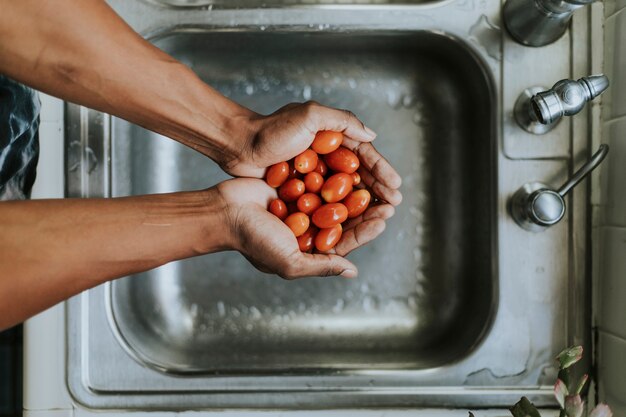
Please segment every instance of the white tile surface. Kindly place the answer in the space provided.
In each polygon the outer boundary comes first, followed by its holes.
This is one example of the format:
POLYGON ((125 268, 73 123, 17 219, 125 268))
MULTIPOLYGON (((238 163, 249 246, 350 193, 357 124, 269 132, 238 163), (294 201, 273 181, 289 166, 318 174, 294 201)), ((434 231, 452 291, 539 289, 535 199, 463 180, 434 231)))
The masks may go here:
POLYGON ((597 296, 597 309, 600 329, 626 339, 626 228, 619 228, 603 227, 600 232, 599 263, 600 274, 599 289, 597 296))
POLYGON ((626 226, 626 117, 604 123, 604 132, 605 142, 610 146, 610 150, 606 160, 603 164, 600 171, 602 194, 601 202, 605 207, 604 220, 606 226, 626 226))
MULTIPOLYGON (((623 74, 626 64, 626 9, 622 9, 605 20, 605 73, 609 77, 611 85, 607 91, 603 95, 603 104, 605 107, 603 114, 604 120, 610 120, 622 116, 626 116, 626 78, 623 74)), ((626 0, 620 0, 621 2, 626 3, 626 0)))
POLYGON ((626 416, 626 383, 624 383, 624 375, 626 375, 626 340, 621 339, 606 333, 600 331, 599 344, 599 361, 598 372, 602 377, 599 384, 599 391, 600 401, 609 403, 616 417, 622 416, 626 416))

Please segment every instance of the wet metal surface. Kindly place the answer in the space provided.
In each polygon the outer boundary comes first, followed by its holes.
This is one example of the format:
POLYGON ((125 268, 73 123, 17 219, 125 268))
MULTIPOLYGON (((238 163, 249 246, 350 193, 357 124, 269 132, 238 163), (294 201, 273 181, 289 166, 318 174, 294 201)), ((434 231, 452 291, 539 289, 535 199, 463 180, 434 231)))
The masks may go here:
MULTIPOLYGON (((461 358, 472 349, 488 326, 495 302, 493 245, 494 172, 491 87, 479 62, 457 42, 432 34, 402 35, 264 33, 266 34, 177 34, 158 41, 157 45, 190 65, 198 74, 232 99, 265 115, 290 102, 312 99, 334 107, 351 109, 378 132, 377 146, 403 176, 405 198, 382 238, 351 255, 361 272, 358 280, 316 279, 288 283, 257 271, 238 253, 222 253, 182 261, 112 284, 113 315, 123 338, 137 355, 152 365, 171 372, 285 371, 298 368, 342 370, 351 369, 429 368, 461 358), (484 196, 479 205, 471 197, 476 194, 484 196)), ((227 178, 217 166, 195 151, 117 119, 113 125, 113 195, 141 194, 205 188, 227 178)))

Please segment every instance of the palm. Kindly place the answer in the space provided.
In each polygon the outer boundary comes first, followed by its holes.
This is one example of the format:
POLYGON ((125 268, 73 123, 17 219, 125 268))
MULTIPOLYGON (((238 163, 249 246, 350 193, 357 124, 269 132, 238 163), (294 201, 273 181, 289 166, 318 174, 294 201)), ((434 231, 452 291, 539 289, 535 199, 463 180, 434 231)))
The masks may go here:
POLYGON ((385 229, 385 220, 393 215, 393 207, 388 204, 372 207, 361 216, 346 223, 342 237, 335 250, 336 254, 305 254, 300 252, 297 241, 290 229, 276 217, 267 211, 268 204, 276 197, 276 191, 260 180, 240 178, 224 182, 217 186, 228 205, 229 216, 237 232, 237 249, 256 267, 263 272, 276 273, 286 278, 293 278, 302 276, 339 274, 348 269, 356 271, 356 267, 342 257, 348 253, 378 236, 385 229))

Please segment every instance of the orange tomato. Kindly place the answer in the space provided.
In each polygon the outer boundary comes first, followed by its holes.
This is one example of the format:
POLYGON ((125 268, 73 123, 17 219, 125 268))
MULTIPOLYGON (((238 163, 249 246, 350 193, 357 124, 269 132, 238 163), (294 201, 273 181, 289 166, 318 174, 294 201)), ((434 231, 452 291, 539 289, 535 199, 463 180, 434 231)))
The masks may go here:
POLYGON ((281 220, 283 220, 287 217, 288 213, 287 205, 283 201, 279 199, 275 199, 270 203, 269 207, 269 211, 281 220))
POLYGON ((351 175, 353 179, 353 185, 355 186, 360 184, 361 182, 361 178, 359 173, 357 172, 353 172, 351 175))
POLYGON ((309 218, 306 214, 298 212, 289 215, 284 222, 292 231, 296 237, 303 235, 309 227, 310 223, 309 218))
POLYGON ((318 173, 323 176, 325 176, 328 172, 328 168, 324 161, 320 158, 318 158, 318 163, 314 171, 314 172, 318 173))
POLYGON ((343 135, 341 132, 327 131, 321 131, 316 134, 314 141, 311 146, 312 149, 319 154, 326 154, 330 153, 334 151, 340 146, 343 141, 343 135))
POLYGON ((283 184, 280 187, 278 191, 279 198, 286 202, 296 201, 305 191, 305 187, 304 182, 298 179, 294 178, 288 180, 283 184))
POLYGON ((312 221, 318 228, 330 228, 345 221, 348 217, 348 209, 343 203, 330 203, 322 206, 315 211, 312 216, 312 221))
POLYGON ((367 208, 370 202, 371 198, 369 191, 363 189, 352 192, 348 195, 342 202, 346 207, 348 211, 348 218, 353 218, 358 216, 362 214, 367 208))
POLYGON ((353 152, 348 149, 344 147, 339 147, 338 149, 326 155, 324 159, 328 167, 336 172, 340 172, 344 173, 351 174, 357 170, 360 164, 358 157, 353 152))
POLYGON ((314 248, 314 240, 319 230, 314 226, 310 226, 305 233, 298 237, 297 239, 300 251, 307 252, 314 248))
POLYGON ((342 233, 342 227, 340 223, 332 227, 322 229, 316 234, 314 242, 316 249, 322 252, 326 252, 334 248, 339 241, 341 237, 342 233))
POLYGON ((322 205, 322 201, 320 197, 316 194, 310 193, 304 193, 297 201, 297 206, 298 210, 308 215, 312 214, 322 205))
POLYGON ((324 179, 322 175, 316 172, 311 172, 306 174, 304 178, 305 188, 306 192, 314 193, 318 193, 321 189, 324 182, 324 179))
POLYGON ((314 171, 317 165, 318 161, 318 156, 316 152, 310 149, 309 148, 294 158, 294 166, 297 171, 304 174, 314 171))
POLYGON ((328 178, 321 188, 321 196, 326 202, 331 203, 338 202, 348 195, 352 191, 353 185, 353 179, 350 174, 342 173, 337 173, 328 178))
POLYGON ((289 164, 286 162, 281 162, 271 166, 267 171, 266 176, 266 183, 272 187, 276 188, 282 185, 287 179, 289 175, 289 164))

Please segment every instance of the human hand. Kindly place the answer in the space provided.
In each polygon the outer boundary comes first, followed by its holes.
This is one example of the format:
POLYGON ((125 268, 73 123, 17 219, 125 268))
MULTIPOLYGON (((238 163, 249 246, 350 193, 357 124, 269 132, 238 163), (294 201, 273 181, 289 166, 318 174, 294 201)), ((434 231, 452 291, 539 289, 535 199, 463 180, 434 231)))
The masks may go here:
POLYGON ((267 116, 252 115, 247 137, 243 141, 239 155, 222 168, 233 176, 262 178, 267 167, 279 162, 286 161, 298 155, 309 147, 318 131, 327 130, 343 132, 345 138, 342 145, 353 151, 359 157, 361 164, 359 170, 363 183, 374 192, 376 196, 395 206, 401 202, 402 196, 398 189, 402 183, 399 175, 370 142, 376 137, 375 133, 364 125, 354 114, 346 110, 339 110, 323 106, 315 102, 292 103, 267 116))
POLYGON ((229 247, 240 252, 258 269, 267 273, 274 273, 285 279, 293 279, 310 276, 323 276, 340 275, 346 278, 356 277, 358 272, 356 266, 343 257, 347 254, 374 239, 385 230, 385 220, 394 215, 394 208, 389 203, 373 206, 360 216, 345 223, 341 239, 332 252, 327 254, 311 254, 300 252, 296 239, 291 230, 279 219, 267 211, 268 204, 277 197, 276 190, 270 187, 263 180, 244 178, 238 178, 220 183, 216 188, 223 202, 226 221, 229 232, 229 247))

